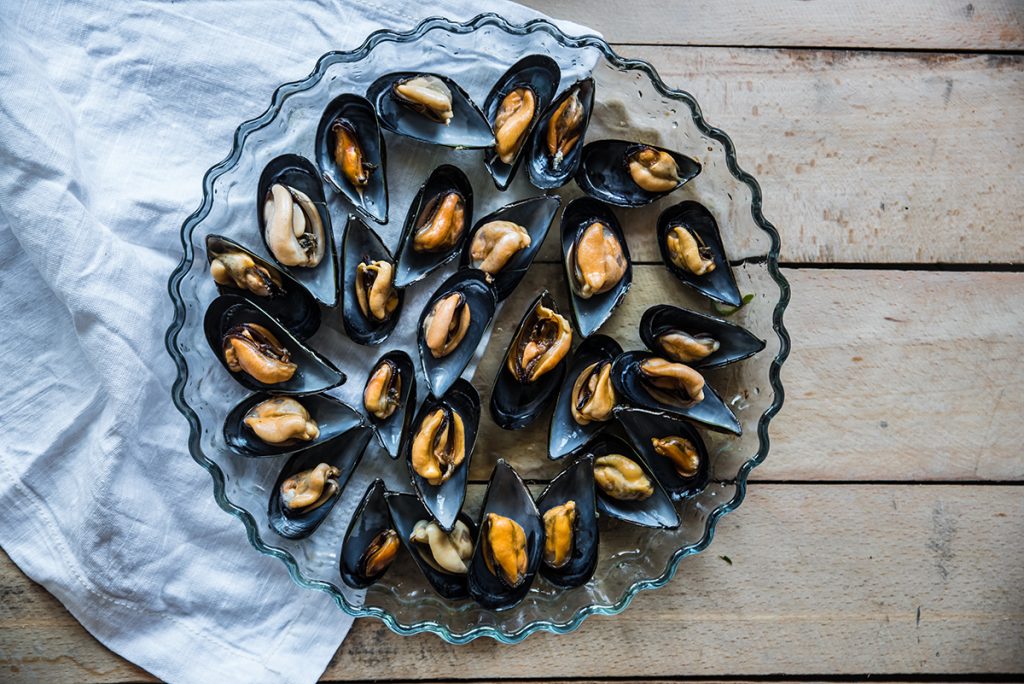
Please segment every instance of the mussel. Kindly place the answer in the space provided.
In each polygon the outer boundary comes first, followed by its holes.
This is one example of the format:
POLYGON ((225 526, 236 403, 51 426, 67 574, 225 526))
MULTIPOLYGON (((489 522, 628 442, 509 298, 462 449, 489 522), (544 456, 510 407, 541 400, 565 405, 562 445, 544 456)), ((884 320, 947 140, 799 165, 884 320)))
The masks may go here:
POLYGON ((223 427, 224 440, 231 450, 243 456, 257 457, 288 454, 335 439, 361 424, 363 419, 356 410, 325 394, 300 397, 274 396, 263 393, 257 393, 246 398, 229 412, 223 427))
POLYGON ((222 352, 228 370, 234 373, 243 372, 259 383, 266 385, 274 385, 286 382, 291 379, 298 367, 291 359, 291 354, 287 347, 281 344, 271 331, 258 323, 241 323, 226 330, 222 339, 222 352))
POLYGON ((388 221, 388 192, 386 178, 386 151, 385 142, 372 104, 362 96, 346 93, 334 98, 326 107, 318 125, 316 137, 316 160, 323 178, 333 189, 343 195, 362 218, 384 224, 388 221))
POLYGON ((590 77, 568 87, 547 109, 534 129, 527 162, 531 182, 538 188, 551 189, 563 186, 576 172, 580 163, 584 139, 594 104, 594 81, 590 77))
POLYGON ((696 160, 676 152, 651 145, 620 140, 601 140, 587 144, 582 151, 580 164, 575 179, 580 188, 590 196, 616 206, 635 207, 647 205, 668 194, 700 174, 701 166, 696 160))
POLYGON ((597 333, 583 341, 577 348, 559 393, 550 422, 548 452, 550 458, 559 459, 579 448, 607 425, 612 417, 611 412, 617 402, 614 389, 610 382, 610 368, 612 361, 623 351, 614 339, 597 333))
POLYGON ((657 237, 662 259, 669 271, 685 284, 714 300, 736 307, 742 305, 742 299, 726 255, 716 220, 707 208, 695 201, 685 201, 664 210, 658 218, 657 237))
POLYGON ((416 377, 412 359, 402 350, 393 350, 382 356, 372 368, 363 391, 363 399, 364 405, 378 440, 392 458, 398 457, 402 440, 408 432, 408 427, 412 417, 412 408, 416 399, 416 377))
POLYGON ((368 487, 356 509, 346 531, 342 545, 339 564, 340 575, 345 584, 354 588, 366 588, 383 577, 396 558, 401 545, 399 534, 391 520, 386 500, 386 490, 383 480, 377 478, 368 487))
POLYGON ((630 445, 618 438, 605 433, 595 438, 583 448, 582 453, 591 455, 594 459, 593 470, 598 509, 603 513, 630 523, 646 527, 675 529, 681 523, 671 500, 645 461, 639 457, 630 445))
POLYGON ((765 342, 740 326, 721 319, 670 305, 656 305, 646 310, 640 321, 640 337, 651 351, 673 361, 683 363, 698 369, 717 368, 750 357, 765 348, 765 342))
POLYGON ((342 316, 346 332, 351 339, 360 344, 377 344, 384 341, 393 330, 400 316, 404 293, 395 283, 395 261, 376 233, 359 218, 350 215, 343 240, 342 271, 343 293, 342 316))
POLYGON ((545 533, 545 547, 540 572, 548 581, 562 588, 572 588, 586 583, 592 576, 596 567, 599 538, 592 456, 586 455, 576 459, 553 479, 537 499, 537 507, 544 523, 545 533))
POLYGON ((710 477, 710 463, 708 451, 698 431, 687 421, 668 413, 635 408, 619 407, 615 411, 615 418, 624 429, 634 447, 672 498, 678 500, 695 495, 706 487, 710 477))

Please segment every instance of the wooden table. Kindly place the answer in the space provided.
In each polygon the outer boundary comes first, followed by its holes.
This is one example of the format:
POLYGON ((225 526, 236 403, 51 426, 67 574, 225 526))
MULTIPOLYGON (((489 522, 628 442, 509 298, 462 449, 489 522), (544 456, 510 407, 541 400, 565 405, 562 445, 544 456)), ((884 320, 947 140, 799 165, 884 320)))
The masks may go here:
MULTIPOLYGON (((513 648, 486 639, 455 648, 432 636, 398 638, 376 621, 358 621, 325 675, 325 679, 670 679, 683 678, 798 679, 869 675, 881 679, 921 673, 961 679, 998 673, 1024 675, 1024 360, 1024 3, 1007 0, 853 0, 845 2, 632 0, 628 3, 526 0, 538 9, 590 25, 616 44, 619 53, 650 60, 668 82, 694 93, 709 121, 731 133, 742 165, 757 176, 764 190, 766 215, 780 230, 793 299, 785 319, 795 344, 782 374, 788 399, 772 427, 773 453, 756 472, 742 509, 724 519, 710 551, 684 562, 677 577, 662 591, 642 593, 621 616, 591 618, 572 636, 535 635, 513 648)), ((98 644, 58 603, 0 555, 0 680, 126 681, 152 678, 98 644)))

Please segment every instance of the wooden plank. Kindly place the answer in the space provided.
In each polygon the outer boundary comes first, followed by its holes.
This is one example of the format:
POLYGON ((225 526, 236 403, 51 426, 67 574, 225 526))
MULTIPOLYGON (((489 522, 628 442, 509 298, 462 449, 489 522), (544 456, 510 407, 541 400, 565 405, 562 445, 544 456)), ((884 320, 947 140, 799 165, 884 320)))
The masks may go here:
POLYGON ((831 47, 954 50, 1012 50, 1024 48, 1024 10, 1018 0, 910 0, 895 3, 882 0, 853 0, 845 2, 804 2, 792 0, 718 2, 714 0, 636 0, 626 12, 617 3, 595 3, 584 0, 523 0, 525 4, 556 17, 577 21, 599 32, 610 42, 652 44, 831 47))
MULTIPOLYGON (((1024 460, 1019 456, 1024 430, 1018 398, 1024 382, 1024 327, 1015 311, 1024 289, 1024 273, 918 272, 874 270, 785 269, 794 293, 785 321, 793 340, 793 350, 782 376, 787 395, 785 407, 771 426, 772 455, 753 475, 755 480, 1024 480, 1024 460)), ((562 467, 545 459, 548 416, 523 431, 509 432, 498 429, 485 413, 472 466, 472 478, 485 481, 498 455, 510 461, 528 478, 546 479, 562 467)), ((623 342, 624 348, 642 348, 636 328, 643 310, 657 302, 696 300, 660 266, 635 266, 634 284, 623 305, 602 330, 623 342)), ((476 384, 486 407, 491 383, 514 329, 536 292, 522 288, 509 299, 497 321, 494 335, 477 374, 476 384)), ((567 303, 559 265, 538 263, 535 282, 548 284, 563 307, 567 303)))

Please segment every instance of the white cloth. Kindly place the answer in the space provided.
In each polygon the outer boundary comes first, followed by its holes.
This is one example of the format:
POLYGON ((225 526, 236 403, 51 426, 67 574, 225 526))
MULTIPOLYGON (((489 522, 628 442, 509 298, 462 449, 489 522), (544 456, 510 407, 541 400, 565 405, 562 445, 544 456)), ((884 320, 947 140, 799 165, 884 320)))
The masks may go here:
MULTIPOLYGON (((177 3, 9 0, 0 4, 0 345, 5 408, 0 414, 0 544, 20 568, 50 591, 107 647, 169 681, 308 682, 319 677, 352 623, 325 595, 294 586, 280 561, 259 555, 246 541, 240 524, 215 505, 209 476, 187 455, 187 424, 169 401, 174 370, 161 340, 172 315, 165 282, 180 256, 179 225, 200 202, 202 173, 227 154, 236 125, 263 112, 276 85, 305 76, 324 51, 354 48, 376 28, 410 28, 427 14, 464 20, 485 9, 521 23, 539 14, 505 1, 440 0, 432 3, 302 2, 181 0, 177 3)), ((564 24, 568 33, 586 33, 581 27, 564 24)))

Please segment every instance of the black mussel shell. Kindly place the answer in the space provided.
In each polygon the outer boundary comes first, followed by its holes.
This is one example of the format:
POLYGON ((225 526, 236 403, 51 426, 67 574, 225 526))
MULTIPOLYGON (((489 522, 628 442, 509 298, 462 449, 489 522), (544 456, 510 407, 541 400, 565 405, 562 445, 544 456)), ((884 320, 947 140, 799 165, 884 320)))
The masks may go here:
POLYGON ((534 130, 526 158, 531 184, 541 189, 553 189, 565 185, 576 172, 579 166, 587 128, 593 110, 595 85, 593 78, 587 78, 570 86, 547 108, 534 130), (553 160, 548 152, 546 140, 549 123, 552 115, 564 101, 577 89, 583 109, 582 131, 579 138, 569 153, 563 159, 557 168, 553 164, 553 160))
POLYGON ((469 382, 459 378, 440 399, 430 396, 423 402, 411 424, 407 435, 403 442, 402 451, 415 491, 432 516, 445 531, 451 530, 465 498, 470 463, 479 426, 480 412, 479 394, 469 382), (454 470, 449 479, 437 486, 431 484, 413 469, 412 448, 415 434, 428 414, 440 406, 448 406, 462 417, 464 426, 465 454, 463 461, 454 470))
POLYGON ((301 342, 279 322, 254 303, 238 295, 221 295, 210 304, 204 318, 204 332, 210 347, 227 372, 243 386, 250 390, 278 395, 295 395, 316 394, 340 385, 346 381, 346 376, 327 359, 301 342), (298 367, 294 375, 286 382, 268 385, 258 381, 243 371, 233 373, 227 368, 222 349, 222 341, 225 333, 233 327, 245 323, 256 323, 268 329, 291 354, 291 359, 298 367))
POLYGON ((325 182, 344 196, 362 217, 384 225, 388 220, 388 192, 386 178, 386 148, 375 111, 368 100, 358 95, 346 93, 338 96, 327 105, 318 126, 315 145, 317 165, 325 182), (352 131, 361 150, 368 176, 365 186, 358 188, 343 173, 334 156, 335 136, 331 129, 335 122, 340 122, 352 131))
POLYGON ((533 118, 525 134, 525 139, 511 164, 507 164, 502 161, 493 147, 485 152, 485 164, 499 190, 506 190, 513 179, 525 154, 529 152, 532 131, 552 100, 561 78, 561 72, 556 62, 546 55, 529 55, 510 67, 492 88, 484 103, 484 113, 493 131, 497 116, 503 100, 512 91, 522 87, 528 87, 533 91, 535 102, 535 110, 533 118))
POLYGON ((272 185, 279 183, 295 188, 308 196, 316 206, 324 229, 326 245, 322 261, 314 268, 278 266, 302 284, 322 304, 332 307, 337 303, 339 280, 337 270, 337 256, 330 214, 327 208, 321 179, 315 166, 304 157, 293 154, 287 154, 274 158, 264 169, 257 184, 256 209, 259 233, 269 255, 274 258, 265 238, 265 227, 263 217, 263 203, 272 185))
POLYGON ((598 510, 602 513, 629 523, 644 527, 674 529, 679 526, 680 520, 672 501, 647 463, 624 441, 607 433, 596 438, 585 446, 581 453, 592 455, 596 466, 597 459, 604 455, 617 454, 624 456, 637 463, 652 483, 653 494, 645 500, 621 500, 608 496, 596 482, 594 488, 596 493, 598 510))
POLYGON ((417 341, 421 363, 430 391, 435 397, 445 394, 462 373, 477 352, 481 340, 495 312, 496 302, 494 289, 488 284, 484 273, 474 269, 460 269, 442 283, 426 304, 418 322, 417 341), (459 292, 464 295, 471 312, 468 332, 458 346, 446 356, 434 358, 426 343, 423 325, 437 301, 454 292, 459 292))
POLYGON ((312 534, 328 515, 343 494, 346 485, 359 462, 372 436, 372 431, 368 426, 362 425, 337 438, 292 455, 282 469, 270 494, 268 509, 269 522, 272 529, 281 536, 292 539, 302 539, 312 534), (280 489, 285 480, 298 473, 314 468, 321 463, 327 463, 339 468, 338 493, 322 505, 306 513, 287 513, 281 503, 280 489))
POLYGON ((564 210, 561 221, 561 235, 563 270, 571 298, 574 325, 581 336, 588 337, 599 329, 625 297, 632 283, 632 265, 628 247, 620 224, 608 205, 589 198, 580 198, 571 202, 564 210), (583 231, 596 220, 608 227, 620 242, 627 263, 625 272, 617 284, 608 291, 585 299, 577 295, 573 286, 574 277, 567 261, 570 250, 583 231))
MULTIPOLYGON (((403 544, 436 593, 449 600, 463 599, 469 597, 468 584, 468 574, 457 574, 438 570, 423 559, 417 544, 410 541, 416 523, 421 520, 431 520, 432 516, 415 495, 404 493, 388 493, 386 497, 392 520, 403 544)), ((473 520, 465 512, 460 512, 457 517, 467 525, 475 542, 477 538, 477 529, 473 520)))
POLYGON ((365 552, 377 536, 389 529, 398 531, 391 518, 386 498, 386 488, 383 480, 377 478, 370 484, 354 512, 345 534, 341 549, 339 565, 340 575, 346 585, 356 589, 366 588, 380 579, 386 574, 388 568, 372 576, 365 575, 362 563, 365 552))
POLYGON ((739 435, 743 432, 741 426, 735 415, 713 388, 706 382, 703 389, 704 398, 701 402, 686 406, 665 403, 654 398, 645 388, 639 366, 647 359, 657 355, 642 351, 631 351, 620 355, 614 363, 611 376, 617 393, 624 402, 639 407, 657 411, 666 411, 703 424, 714 429, 739 435))
POLYGON ((471 184, 463 171, 454 166, 445 164, 436 168, 420 188, 411 204, 407 215, 398 247, 395 283, 397 287, 404 287, 421 279, 459 254, 463 247, 472 224, 473 202, 473 192, 471 184), (433 252, 418 252, 413 249, 414 234, 421 215, 429 208, 432 200, 451 191, 459 192, 464 202, 464 223, 462 234, 453 246, 443 251, 433 252))
POLYGON ((576 519, 573 532, 573 551, 566 564, 558 568, 552 567, 542 560, 539 571, 548 581, 562 588, 571 588, 583 585, 592 577, 598 561, 599 534, 597 516, 595 483, 593 475, 593 456, 585 455, 577 459, 553 479, 537 500, 537 506, 542 518, 548 510, 572 500, 576 505, 576 519))
POLYGON ((453 80, 443 75, 415 72, 396 72, 381 76, 368 88, 367 97, 374 106, 382 125, 388 130, 423 142, 460 149, 487 148, 493 146, 494 138, 487 120, 465 91, 453 80), (421 75, 436 77, 445 83, 451 92, 453 117, 447 125, 432 120, 402 103, 394 92, 393 87, 396 83, 421 75))
POLYGON ((710 475, 710 465, 709 456, 703 440, 697 430, 688 422, 670 414, 635 408, 619 407, 614 410, 616 419, 625 431, 636 450, 654 473, 660 483, 674 500, 681 500, 698 494, 707 486, 710 475), (663 438, 668 436, 677 436, 690 440, 696 449, 699 460, 696 474, 690 477, 682 477, 676 470, 669 459, 656 453, 651 440, 655 438, 663 438))
POLYGON ((765 342, 759 339, 747 330, 735 324, 719 318, 670 305, 656 305, 646 310, 641 319, 639 328, 641 338, 651 351, 668 358, 657 341, 660 336, 671 331, 681 331, 691 335, 708 334, 720 344, 719 348, 704 358, 686 364, 698 369, 717 368, 752 356, 765 348, 765 342))
POLYGON ((649 204, 677 189, 700 173, 701 167, 697 161, 680 153, 660 147, 620 140, 601 140, 587 144, 582 151, 580 165, 575 177, 577 185, 587 194, 597 199, 613 205, 625 207, 637 207, 649 204), (680 181, 671 191, 653 192, 643 189, 633 180, 628 167, 628 158, 645 146, 670 154, 676 162, 680 181))
POLYGON ((660 215, 657 224, 657 239, 663 262, 671 273, 685 284, 712 299, 736 307, 742 306, 742 299, 724 249, 717 222, 708 209, 696 201, 685 201, 665 209, 660 215), (678 225, 683 225, 698 235, 710 251, 716 266, 715 270, 700 276, 695 275, 673 263, 669 254, 666 238, 670 229, 678 225))
POLYGON ((571 405, 573 388, 580 374, 593 363, 606 360, 612 362, 622 351, 621 347, 613 338, 598 334, 585 339, 576 349, 556 402, 550 423, 548 453, 549 458, 557 460, 576 450, 613 422, 612 421, 592 422, 585 426, 580 425, 573 417, 571 405))
POLYGON ((469 573, 469 593, 482 607, 493 610, 502 610, 510 608, 519 603, 528 593, 543 556, 544 534, 543 522, 529 491, 517 472, 503 458, 498 460, 490 479, 480 515, 479 533, 469 573), (488 570, 483 554, 485 545, 482 538, 485 530, 484 522, 489 512, 515 520, 523 529, 526 536, 526 547, 528 559, 526 572, 521 582, 514 588, 509 587, 502 578, 497 577, 488 570))
POLYGON ((225 420, 223 431, 225 442, 232 451, 242 456, 251 457, 273 456, 294 453, 332 440, 348 432, 362 423, 362 415, 356 410, 326 394, 312 395, 295 399, 308 411, 312 419, 316 421, 320 434, 316 439, 308 441, 294 440, 281 444, 270 444, 260 439, 252 429, 244 423, 244 419, 249 410, 262 402, 273 398, 272 394, 258 393, 246 398, 232 409, 225 420))
POLYGON ((268 296, 262 296, 245 289, 239 289, 231 285, 216 284, 219 294, 232 294, 242 296, 253 300, 269 314, 277 319, 300 340, 308 339, 318 330, 321 322, 321 312, 318 303, 305 287, 282 269, 231 239, 218 235, 211 234, 206 237, 206 249, 208 263, 212 263, 216 256, 231 251, 239 251, 249 256, 257 265, 278 276, 282 284, 279 291, 274 291, 268 296))
POLYGON ((521 429, 532 423, 544 410, 557 393, 562 385, 571 354, 567 354, 556 366, 531 383, 520 382, 507 367, 513 344, 526 324, 532 320, 534 312, 542 305, 559 313, 551 296, 545 289, 533 300, 515 331, 492 386, 490 402, 491 417, 499 427, 509 430, 521 429))
POLYGON ((404 299, 404 291, 396 287, 398 298, 398 306, 387 320, 379 322, 365 316, 359 306, 356 294, 357 267, 363 262, 386 261, 395 266, 394 259, 375 231, 356 216, 349 216, 343 240, 342 259, 342 316, 345 330, 350 339, 359 344, 368 345, 378 344, 384 341, 394 329, 400 316, 404 299))
POLYGON ((402 378, 398 408, 387 418, 382 420, 367 411, 368 419, 373 428, 379 442, 392 458, 398 458, 402 441, 408 434, 409 424, 413 416, 416 399, 416 372, 411 358, 404 351, 394 350, 385 354, 373 366, 369 372, 373 373, 380 361, 387 360, 394 364, 402 378))
POLYGON ((542 195, 521 200, 507 205, 478 220, 470 232, 464 245, 460 262, 463 267, 473 267, 472 250, 473 239, 481 227, 493 221, 509 221, 523 227, 529 235, 531 240, 530 245, 516 253, 500 271, 491 277, 491 281, 496 291, 499 302, 507 298, 523 279, 545 240, 552 222, 561 204, 561 198, 557 196, 542 195))

